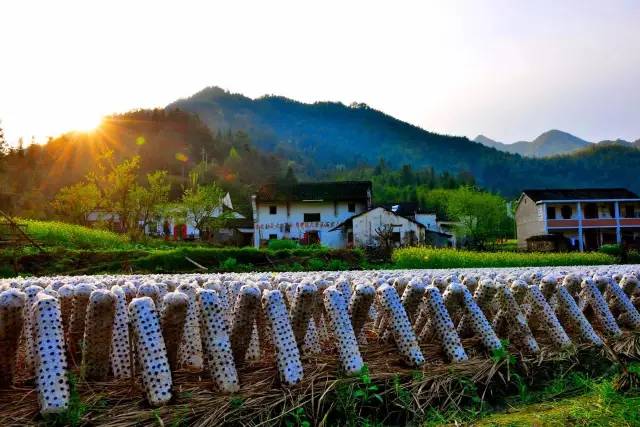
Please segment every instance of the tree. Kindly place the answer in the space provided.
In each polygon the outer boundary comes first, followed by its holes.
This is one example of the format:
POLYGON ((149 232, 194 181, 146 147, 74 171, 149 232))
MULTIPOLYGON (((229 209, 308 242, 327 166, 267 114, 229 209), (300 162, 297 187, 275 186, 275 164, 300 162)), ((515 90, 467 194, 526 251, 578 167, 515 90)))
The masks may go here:
POLYGON ((181 201, 178 207, 184 219, 193 221, 195 227, 199 232, 202 237, 207 230, 212 231, 221 227, 229 216, 223 212, 222 205, 222 199, 224 195, 224 191, 215 183, 203 185, 197 183, 184 191, 181 201))
MULTIPOLYGON (((4 172, 4 163, 5 157, 9 154, 10 150, 7 141, 6 141, 3 128, 0 125, 0 172, 4 172)), ((1 180, 0 183, 2 183, 1 180)))
POLYGON ((148 186, 146 188, 136 184, 131 191, 131 199, 133 206, 133 213, 132 218, 137 222, 136 226, 130 227, 130 230, 144 230, 151 220, 160 215, 163 206, 167 203, 171 186, 168 180, 167 171, 155 171, 147 175, 147 182, 148 186))
POLYGON ((393 226, 390 224, 383 224, 375 229, 376 236, 374 238, 377 243, 377 255, 386 261, 390 260, 393 250, 394 244, 393 240, 394 230, 393 226))
POLYGON ((138 183, 138 175, 140 167, 140 156, 135 156, 118 164, 114 164, 112 152, 105 152, 100 158, 96 170, 87 177, 88 181, 94 184, 99 189, 101 196, 101 207, 110 212, 117 215, 123 232, 127 233, 134 238, 138 237, 152 218, 159 214, 160 207, 168 201, 170 188, 167 171, 153 171, 146 176, 147 184, 146 188, 138 183))
POLYGON ((284 179, 286 183, 295 184, 299 181, 298 180, 291 165, 288 166, 284 179))
POLYGON ((118 216, 123 232, 127 233, 131 231, 135 232, 138 220, 136 210, 135 195, 138 186, 137 181, 137 176, 140 164, 140 157, 134 156, 133 158, 126 160, 119 164, 110 167, 107 173, 99 178, 101 190, 104 197, 104 202, 107 208, 118 216))
POLYGON ((98 187, 93 183, 78 183, 71 186, 63 187, 57 194, 51 204, 55 212, 66 220, 81 225, 87 225, 87 216, 98 207, 101 197, 98 187))
POLYGON ((5 137, 3 128, 0 125, 0 158, 1 158, 6 155, 9 151, 9 147, 5 137))
POLYGON ((462 187, 450 192, 447 202, 447 210, 449 217, 459 222, 456 232, 460 237, 466 240, 466 245, 476 249, 484 249, 489 241, 505 236, 505 229, 511 220, 508 216, 506 201, 500 196, 476 190, 471 187, 462 187))

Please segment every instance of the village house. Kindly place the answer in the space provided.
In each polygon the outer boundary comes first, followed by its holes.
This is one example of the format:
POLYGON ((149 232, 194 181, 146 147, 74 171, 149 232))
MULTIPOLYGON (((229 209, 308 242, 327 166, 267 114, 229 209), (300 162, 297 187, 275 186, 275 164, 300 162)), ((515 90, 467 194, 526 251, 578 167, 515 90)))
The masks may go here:
POLYGON ((565 238, 572 248, 582 251, 595 250, 605 244, 624 244, 636 245, 640 244, 640 199, 635 193, 623 188, 596 188, 592 189, 536 189, 524 190, 518 201, 515 216, 517 231, 518 247, 527 249, 527 244, 540 239, 545 236, 565 238))
POLYGON ((210 215, 210 218, 217 218, 224 217, 224 226, 215 230, 205 230, 206 235, 201 236, 199 231, 196 227, 196 222, 192 215, 187 214, 186 218, 178 219, 174 218, 169 211, 166 217, 160 217, 148 224, 145 233, 149 235, 165 236, 175 240, 191 240, 195 239, 210 240, 220 244, 225 244, 239 246, 246 246, 251 244, 253 233, 252 220, 234 209, 230 194, 226 192, 226 195, 222 198, 218 207, 214 208, 210 215))
POLYGON ((371 181, 347 181, 345 182, 330 182, 264 185, 252 198, 254 222, 254 246, 260 247, 268 244, 269 240, 287 239, 297 241, 303 244, 312 244, 316 243, 335 248, 375 246, 379 244, 379 233, 385 230, 390 233, 393 244, 397 246, 426 244, 439 247, 452 245, 453 236, 442 231, 435 214, 421 211, 415 203, 403 203, 372 207, 371 181))
POLYGON ((342 182, 327 182, 276 184, 263 185, 256 194, 252 196, 252 202, 254 225, 254 246, 260 247, 275 239, 288 239, 297 241, 303 244, 320 244, 334 248, 342 248, 347 246, 350 236, 329 231, 353 215, 370 210, 372 197, 370 181, 346 181, 342 182))
POLYGON ((398 204, 389 206, 378 206, 350 217, 335 227, 331 231, 340 232, 343 236, 347 236, 347 245, 355 247, 366 247, 379 246, 381 239, 390 238, 392 244, 397 247, 427 244, 431 246, 440 247, 450 246, 451 235, 438 230, 435 214, 417 213, 417 210, 410 210, 410 204, 398 204), (423 220, 418 222, 417 218, 423 220))
MULTIPOLYGON (((252 244, 253 234, 253 223, 251 219, 246 217, 234 209, 230 195, 228 192, 220 201, 220 205, 211 211, 210 218, 218 218, 224 215, 224 226, 215 230, 206 230, 206 235, 202 237, 196 226, 193 216, 188 214, 186 218, 178 218, 177 208, 173 215, 170 210, 166 215, 153 218, 144 226, 144 233, 149 236, 162 237, 168 240, 210 240, 220 244, 225 244, 237 246, 247 246, 252 244)), ((117 232, 122 232, 123 227, 118 214, 107 210, 96 209, 87 215, 87 223, 92 226, 101 226, 117 232)), ((142 221, 138 224, 142 227, 142 221)))

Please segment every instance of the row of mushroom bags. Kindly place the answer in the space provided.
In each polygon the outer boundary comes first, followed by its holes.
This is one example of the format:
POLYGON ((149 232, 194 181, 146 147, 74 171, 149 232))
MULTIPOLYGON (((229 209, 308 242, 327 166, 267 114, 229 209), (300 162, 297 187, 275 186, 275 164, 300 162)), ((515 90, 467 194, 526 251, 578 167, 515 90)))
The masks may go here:
POLYGON ((489 269, 250 273, 155 275, 110 275, 0 279, 0 389, 19 379, 34 378, 41 413, 56 413, 68 407, 70 395, 68 372, 77 368, 85 381, 140 378, 146 398, 153 407, 168 403, 172 396, 172 373, 181 370, 192 372, 207 370, 218 391, 228 394, 240 389, 237 367, 260 360, 275 360, 278 381, 285 387, 299 383, 304 376, 303 360, 321 352, 336 352, 339 371, 347 375, 359 374, 364 364, 362 350, 374 341, 391 344, 404 363, 417 368, 426 363, 421 344, 438 343, 447 362, 463 362, 470 356, 460 340, 476 336, 487 353, 501 348, 506 338, 523 353, 539 354, 541 341, 559 350, 583 343, 598 347, 628 331, 640 330, 640 265, 489 269))

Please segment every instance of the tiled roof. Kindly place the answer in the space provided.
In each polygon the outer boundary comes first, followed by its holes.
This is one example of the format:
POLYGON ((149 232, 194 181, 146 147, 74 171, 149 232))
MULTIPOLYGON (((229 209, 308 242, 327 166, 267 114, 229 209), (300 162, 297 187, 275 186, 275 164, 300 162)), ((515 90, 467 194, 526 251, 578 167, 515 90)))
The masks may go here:
POLYGON ((298 183, 290 185, 274 184, 268 184, 261 187, 257 193, 257 201, 261 202, 284 201, 320 200, 327 201, 340 201, 367 200, 372 186, 371 181, 342 181, 340 182, 326 182, 298 183))
POLYGON ((580 189, 529 189, 523 190, 523 193, 530 197, 533 201, 550 200, 578 200, 601 199, 638 199, 638 195, 625 188, 584 188, 580 189))

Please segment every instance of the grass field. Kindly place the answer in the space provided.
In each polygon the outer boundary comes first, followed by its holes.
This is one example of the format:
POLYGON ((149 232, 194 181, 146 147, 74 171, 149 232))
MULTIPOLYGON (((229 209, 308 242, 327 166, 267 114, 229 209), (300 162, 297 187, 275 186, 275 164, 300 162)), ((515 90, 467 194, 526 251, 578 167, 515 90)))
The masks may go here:
MULTIPOLYGON (((288 241, 273 242, 267 249, 225 247, 221 248, 197 242, 176 242, 150 238, 140 242, 131 242, 126 235, 64 223, 30 220, 19 220, 27 225, 27 233, 45 247, 45 253, 40 253, 33 248, 26 248, 16 253, 12 251, 0 251, 0 276, 9 277, 17 274, 84 274, 106 272, 193 272, 199 269, 189 258, 213 271, 312 271, 381 268, 463 268, 510 267, 613 264, 619 261, 616 256, 604 253, 525 253, 508 250, 500 250, 492 252, 479 252, 449 249, 404 248, 394 251, 392 263, 371 265, 366 260, 363 252, 359 250, 342 249, 334 250, 323 247, 307 247, 295 245, 288 241)), ((513 241, 506 241, 505 247, 513 246, 513 241)))
POLYGON ((613 256, 601 253, 580 253, 576 252, 562 253, 528 253, 506 252, 479 252, 451 249, 443 249, 417 248, 402 248, 394 251, 393 258, 394 266, 400 268, 464 268, 507 267, 588 265, 613 264, 617 261, 613 256))
POLYGON ((43 244, 49 246, 58 246, 73 249, 130 249, 134 247, 126 236, 108 231, 90 228, 61 222, 29 220, 23 220, 21 219, 17 221, 27 225, 26 231, 30 237, 43 244))
POLYGON ((637 389, 630 393, 621 393, 616 391, 612 380, 603 380, 599 381, 587 381, 585 394, 561 399, 552 399, 537 403, 515 405, 505 412, 484 416, 470 424, 485 427, 547 426, 560 427, 569 425, 576 426, 640 426, 640 397, 637 389))

